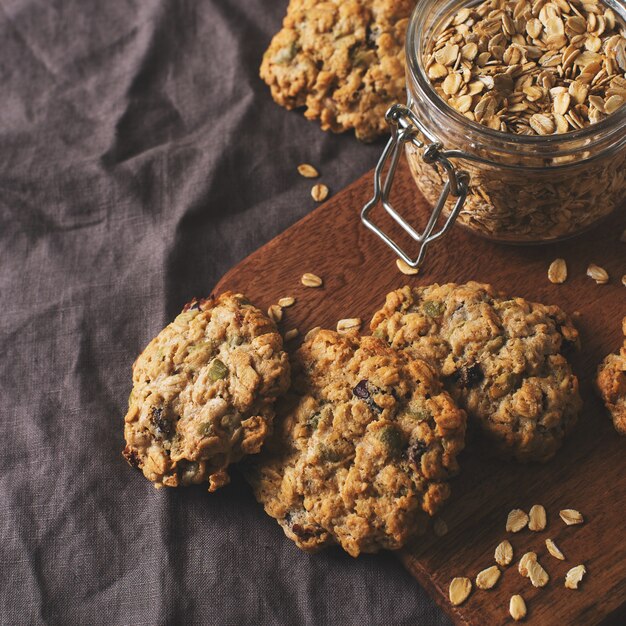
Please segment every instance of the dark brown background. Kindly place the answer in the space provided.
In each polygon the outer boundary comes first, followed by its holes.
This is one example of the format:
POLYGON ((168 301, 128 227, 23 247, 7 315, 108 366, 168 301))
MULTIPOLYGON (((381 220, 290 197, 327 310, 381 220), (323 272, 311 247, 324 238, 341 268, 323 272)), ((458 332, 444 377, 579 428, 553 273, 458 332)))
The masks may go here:
POLYGON ((335 550, 313 557, 301 553, 263 513, 240 478, 215 496, 198 489, 157 492, 122 460, 122 419, 130 386, 130 364, 145 344, 194 295, 205 295, 231 266, 311 210, 310 183, 297 175, 295 165, 306 160, 320 167, 324 181, 336 192, 374 165, 381 146, 361 146, 351 136, 326 135, 314 124, 275 105, 257 75, 261 54, 282 19, 287 1, 238 0, 190 1, 140 0, 3 0, 0 4, 0 368, 0 537, 0 623, 5 624, 296 624, 443 624, 448 622, 393 556, 352 558, 335 550))

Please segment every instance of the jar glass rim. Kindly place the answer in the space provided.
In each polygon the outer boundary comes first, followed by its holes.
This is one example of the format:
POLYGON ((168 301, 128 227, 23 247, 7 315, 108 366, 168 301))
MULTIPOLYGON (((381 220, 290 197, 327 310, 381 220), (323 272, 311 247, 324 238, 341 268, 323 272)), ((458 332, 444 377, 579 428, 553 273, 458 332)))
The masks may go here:
MULTIPOLYGON (((513 144, 516 151, 527 149, 533 150, 539 146, 545 149, 554 147, 554 153, 562 154, 571 151, 572 144, 589 146, 609 134, 618 133, 622 130, 623 138, 626 139, 626 104, 602 120, 584 128, 565 133, 539 136, 515 134, 489 128, 464 116, 444 101, 435 90, 426 74, 421 52, 424 38, 433 34, 433 21, 426 9, 436 7, 433 16, 437 23, 442 16, 449 15, 451 10, 477 5, 483 0, 449 0, 445 2, 438 0, 421 0, 416 6, 409 21, 405 47, 407 63, 410 73, 409 80, 419 87, 421 96, 425 97, 430 105, 442 112, 449 121, 471 130, 482 139, 500 144, 513 144)), ((619 0, 600 0, 619 14, 626 23, 626 3, 619 0)))

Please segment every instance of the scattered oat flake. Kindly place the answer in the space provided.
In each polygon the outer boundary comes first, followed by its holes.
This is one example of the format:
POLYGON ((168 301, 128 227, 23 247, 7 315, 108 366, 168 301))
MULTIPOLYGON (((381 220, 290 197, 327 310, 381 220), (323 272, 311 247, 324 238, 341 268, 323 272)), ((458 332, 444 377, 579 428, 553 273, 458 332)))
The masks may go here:
POLYGON ((537 556, 535 552, 526 552, 521 558, 518 565, 518 571, 522 576, 527 577, 528 575, 528 568, 531 562, 535 562, 537 560, 537 556))
POLYGON ((322 202, 328 197, 329 193, 329 188, 324 184, 319 183, 313 186, 311 190, 311 195, 313 199, 317 202, 322 202))
POLYGON ((551 283, 558 284, 564 283, 567 278, 567 266, 565 260, 561 258, 556 258, 550 265, 548 271, 548 278, 551 283))
POLYGON ((541 505, 533 505, 529 513, 529 522, 528 526, 531 531, 540 531, 545 529, 547 521, 545 508, 541 505))
POLYGON ((549 579, 549 575, 537 560, 530 560, 527 567, 528 575, 533 586, 536 587, 544 587, 548 583, 549 579))
POLYGON ((449 598, 451 603, 456 606, 462 604, 467 598, 471 592, 472 586, 470 579, 463 577, 456 577, 450 582, 449 593, 449 598))
POLYGON ((566 560, 564 555, 552 539, 549 538, 545 540, 545 544, 548 551, 554 558, 561 560, 566 560))
POLYGON ((269 307, 268 311, 268 315, 276 324, 282 320, 283 314, 282 308, 278 305, 274 304, 269 307))
POLYGON ((402 259, 398 258, 396 261, 396 264, 399 271, 406 275, 414 275, 418 274, 419 270, 418 268, 414 268, 412 267, 402 259))
POLYGON ((585 566, 581 564, 572 568, 566 573, 564 587, 571 589, 578 589, 578 586, 586 572, 585 566))
POLYGON ((337 332, 341 334, 345 333, 352 330, 356 330, 360 329, 362 322, 361 318, 346 318, 338 321, 337 326, 337 332))
POLYGON ((595 280, 597 284, 606 284, 609 280, 609 276, 607 271, 603 268, 593 263, 591 263, 588 267, 586 272, 587 276, 595 280))
POLYGON ((306 178, 315 178, 319 176, 319 173, 317 169, 311 165, 306 163, 301 163, 303 164, 298 165, 298 171, 300 175, 306 178))
POLYGON ((501 574, 500 569, 495 565, 481 571, 476 577, 476 587, 480 589, 485 590, 493 588, 499 579, 501 574))
POLYGON ((441 537, 445 536, 448 532, 448 528, 446 522, 441 518, 437 518, 434 523, 434 532, 437 537, 441 537))
POLYGON ((301 278, 302 284, 307 287, 316 288, 322 286, 323 282, 321 278, 315 274, 309 273, 305 273, 301 278))
POLYGON ((309 341, 311 339, 321 330, 321 326, 316 326, 308 331, 304 337, 305 341, 309 341))
POLYGON ((496 547, 494 557, 496 562, 501 566, 508 566, 512 562, 513 556, 513 550, 512 546, 508 540, 504 540, 496 547))
POLYGON ((573 509, 566 509, 560 511, 559 515, 566 525, 573 525, 582 524, 584 521, 583 517, 581 513, 573 509))
POLYGON ((289 341, 297 337, 299 333, 297 328, 293 328, 285 332, 284 337, 285 341, 289 341))
POLYGON ((622 284, 625 286, 626 286, 626 274, 624 274, 621 279, 622 284))
POLYGON ((511 616, 515 621, 519 621, 525 618, 527 611, 526 605, 524 600, 521 595, 516 595, 511 596, 509 607, 509 612, 511 616))
POLYGON ((523 529, 527 524, 529 520, 528 516, 523 510, 519 509, 514 509, 509 512, 507 519, 506 526, 506 532, 512 532, 516 533, 523 529))
POLYGON ((278 301, 278 305, 283 308, 287 308, 295 304, 295 298, 290 296, 285 297, 281 298, 278 301))

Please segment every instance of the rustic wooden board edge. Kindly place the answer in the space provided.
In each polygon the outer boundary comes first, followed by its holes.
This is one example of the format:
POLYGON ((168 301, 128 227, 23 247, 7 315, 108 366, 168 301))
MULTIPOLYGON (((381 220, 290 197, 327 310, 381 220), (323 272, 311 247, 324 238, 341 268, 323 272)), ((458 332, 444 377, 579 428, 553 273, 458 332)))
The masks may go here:
MULTIPOLYGON (((381 250, 386 262, 389 252, 359 223, 359 210, 372 188, 372 172, 368 172, 266 244, 238 263, 235 267, 228 271, 216 285, 213 291, 218 292, 236 285, 238 290, 246 291, 238 277, 242 266, 252 276, 253 271, 258 274, 263 262, 270 262, 270 273, 275 272, 279 261, 276 256, 282 250, 298 241, 298 234, 305 228, 314 228, 314 224, 324 217, 332 218, 332 213, 335 207, 341 207, 343 202, 350 207, 350 222, 355 222, 359 231, 357 238, 359 244, 369 236, 368 244, 381 250)), ((397 557, 440 606, 456 623, 464 626, 475 622, 462 607, 454 607, 446 600, 447 592, 442 581, 433 580, 431 573, 417 561, 416 557, 401 551, 397 557)), ((600 621, 595 613, 588 615, 589 620, 575 623, 596 623, 609 624, 618 623, 622 616, 626 614, 626 597, 608 613, 603 613, 600 621)), ((519 249, 509 247, 506 254, 519 260, 520 256, 519 249)), ((619 332, 617 322, 615 328, 609 331, 617 346, 619 332)), ((262 277, 256 276, 252 279, 257 293, 263 293, 259 288, 262 277)), ((399 180, 399 187, 409 188, 413 183, 405 177, 405 181, 399 180)), ((540 254, 528 248, 527 256, 535 261, 540 254)), ((328 245, 333 245, 342 239, 333 234, 328 245)), ((541 300, 547 288, 539 286, 537 290, 542 293, 536 300, 541 300)), ((342 275, 336 283, 340 286, 347 277, 342 275)), ((591 404, 594 411, 599 404, 595 398, 591 404)), ((456 259, 460 258, 455 250, 448 250, 456 259)), ((599 292, 599 299, 606 298, 606 293, 599 292)), ((404 282, 411 282, 409 277, 398 279, 404 282)), ((625 580, 618 589, 626 590, 625 580)), ((265 301, 258 304, 266 306, 271 302, 265 301)), ((289 276, 290 281, 294 279, 293 271, 289 276)), ((267 300, 268 295, 264 293, 262 300, 267 300)), ((328 283, 333 282, 330 275, 328 283)), ((311 322, 311 315, 306 319, 311 322)), ((577 288, 574 284, 569 288, 577 288)), ((603 423, 605 431, 608 427, 603 423)))

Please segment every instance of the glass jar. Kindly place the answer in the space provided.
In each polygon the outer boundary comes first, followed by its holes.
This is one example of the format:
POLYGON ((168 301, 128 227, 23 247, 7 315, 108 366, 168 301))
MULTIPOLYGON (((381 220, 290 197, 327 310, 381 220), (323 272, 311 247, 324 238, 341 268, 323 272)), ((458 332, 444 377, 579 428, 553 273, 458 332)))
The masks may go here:
MULTIPOLYGON (((381 236, 410 266, 417 267, 421 262, 426 245, 446 232, 454 221, 475 233, 498 241, 518 243, 534 243, 554 241, 576 235, 618 208, 623 208, 626 200, 626 105, 600 121, 582 129, 562 134, 539 136, 520 135, 492 129, 469 119, 444 102, 432 87, 424 66, 423 57, 429 41, 440 29, 443 23, 462 8, 477 5, 478 1, 440 0, 419 0, 409 24, 406 42, 408 107, 394 105, 386 116, 392 127, 392 136, 379 162, 374 197, 364 208, 362 217, 367 226, 381 236), (389 194, 401 148, 404 146, 412 175, 419 189, 433 207, 433 213, 424 232, 418 233, 394 210, 389 201, 389 194), (369 213, 381 199, 385 208, 421 246, 419 258, 411 258, 370 220, 369 213), (435 223, 443 211, 447 218, 443 228, 435 233, 435 223), (386 180, 382 181, 384 166, 390 160, 391 164, 386 180)), ((626 20, 626 5, 623 1, 603 0, 622 20, 626 20)))

